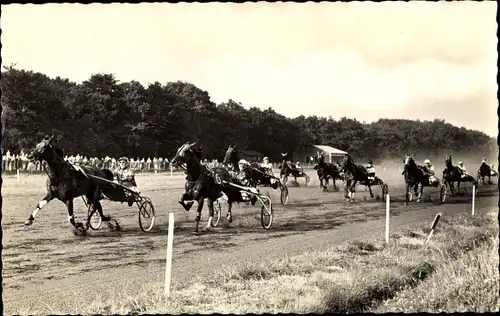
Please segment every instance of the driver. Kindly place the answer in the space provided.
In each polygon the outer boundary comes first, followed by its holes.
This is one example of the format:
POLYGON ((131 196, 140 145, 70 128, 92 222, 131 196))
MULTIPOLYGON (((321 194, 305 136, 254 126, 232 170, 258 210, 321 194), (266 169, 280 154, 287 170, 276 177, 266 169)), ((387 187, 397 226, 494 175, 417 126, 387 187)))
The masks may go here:
POLYGON ((366 168, 368 176, 368 180, 370 181, 374 181, 375 179, 376 170, 373 164, 372 160, 369 160, 367 165, 366 168))
POLYGON ((437 180, 435 176, 434 166, 431 163, 429 159, 425 159, 423 169, 425 176, 426 174, 429 178, 429 182, 431 185, 435 183, 437 180))
MULTIPOLYGON (((135 180, 135 175, 133 171, 130 167, 130 163, 128 157, 122 157, 118 159, 119 166, 115 173, 114 182, 124 186, 133 191, 139 194, 140 193, 137 187, 135 180)), ((127 205, 132 206, 134 201, 133 196, 126 194, 129 199, 127 205)))
POLYGON ((273 167, 271 163, 270 162, 268 157, 264 157, 263 160, 263 161, 260 166, 266 171, 266 173, 272 176, 273 176, 273 167))
POLYGON ((238 162, 239 170, 239 171, 236 176, 237 177, 237 181, 238 179, 242 185, 247 185, 248 183, 248 179, 246 178, 246 174, 244 171, 245 167, 246 167, 250 166, 250 163, 244 159, 242 159, 238 162))
POLYGON ((462 175, 460 176, 463 178, 467 176, 468 176, 468 174, 464 165, 462 161, 459 161, 458 164, 458 168, 460 171, 462 175))

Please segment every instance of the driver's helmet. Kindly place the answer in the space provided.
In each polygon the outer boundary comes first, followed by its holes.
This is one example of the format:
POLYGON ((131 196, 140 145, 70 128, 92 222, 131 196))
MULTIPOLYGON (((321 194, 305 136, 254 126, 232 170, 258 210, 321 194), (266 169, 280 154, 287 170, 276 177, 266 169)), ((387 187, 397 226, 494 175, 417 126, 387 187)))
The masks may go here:
POLYGON ((494 169, 494 164, 492 164, 491 167, 491 169, 494 169))
POLYGON ((241 159, 238 163, 238 165, 242 166, 246 165, 250 165, 249 164, 245 159, 241 159))
POLYGON ((368 165, 373 165, 373 161, 372 160, 368 160, 368 165))
POLYGON ((269 158, 268 157, 264 157, 263 160, 264 163, 269 163, 269 158))
POLYGON ((431 161, 428 159, 427 158, 424 162, 425 165, 430 166, 431 165, 431 161))
POLYGON ((297 168, 298 167, 300 166, 300 162, 298 160, 296 163, 297 168))
POLYGON ((458 164, 461 168, 463 166, 463 162, 461 161, 459 161, 458 164))

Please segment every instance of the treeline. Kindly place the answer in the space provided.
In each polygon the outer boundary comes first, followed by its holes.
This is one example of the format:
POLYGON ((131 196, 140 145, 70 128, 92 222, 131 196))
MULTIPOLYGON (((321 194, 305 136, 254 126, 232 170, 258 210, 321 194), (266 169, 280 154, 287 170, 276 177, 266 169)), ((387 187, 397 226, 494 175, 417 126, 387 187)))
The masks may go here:
POLYGON ((276 160, 280 158, 280 152, 291 152, 299 150, 309 144, 325 144, 347 151, 360 158, 379 158, 400 157, 407 153, 425 152, 429 155, 440 155, 444 152, 474 152, 480 155, 486 155, 497 149, 495 140, 481 132, 453 126, 442 120, 426 121, 383 119, 366 125, 352 118, 334 119, 314 116, 291 119, 275 112, 272 108, 262 110, 256 107, 244 108, 241 103, 232 100, 219 104, 212 102, 208 92, 186 82, 153 83, 146 87, 135 81, 120 83, 112 74, 95 74, 80 84, 59 77, 51 78, 41 73, 17 69, 13 66, 3 68, 1 81, 4 130, 3 139, 3 148, 14 152, 31 147, 46 134, 52 134, 67 154, 83 154, 89 156, 108 156, 172 157, 180 145, 187 141, 196 141, 202 144, 205 158, 221 158, 228 144, 238 144, 240 148, 258 151, 276 160))

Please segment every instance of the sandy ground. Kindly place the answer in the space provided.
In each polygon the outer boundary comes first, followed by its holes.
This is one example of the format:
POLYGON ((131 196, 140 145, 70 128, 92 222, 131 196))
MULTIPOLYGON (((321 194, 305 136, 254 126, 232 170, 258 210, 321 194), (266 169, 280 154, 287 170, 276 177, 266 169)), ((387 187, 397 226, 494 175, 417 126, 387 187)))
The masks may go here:
MULTIPOLYGON (((14 176, 5 176, 2 190, 3 200, 3 297, 5 314, 10 314, 19 305, 33 304, 72 297, 73 289, 98 294, 100 288, 118 286, 122 280, 142 280, 152 274, 164 274, 168 218, 168 212, 174 212, 176 224, 173 259, 173 283, 180 284, 192 282, 194 278, 215 275, 218 268, 224 265, 240 265, 252 260, 264 261, 324 248, 363 236, 369 236, 375 240, 384 240, 385 202, 370 198, 364 187, 358 187, 356 203, 347 203, 343 198, 343 185, 339 183, 341 192, 323 192, 318 187, 317 177, 313 171, 308 173, 312 180, 309 188, 304 187, 304 179, 298 179, 302 187, 290 187, 289 192, 290 198, 287 206, 280 206, 278 191, 273 198, 275 205, 275 220, 269 231, 262 228, 260 222, 260 206, 237 205, 233 206, 233 223, 227 225, 224 210, 219 226, 210 232, 193 235, 196 204, 189 213, 184 211, 176 201, 183 190, 183 175, 157 174, 138 175, 137 180, 143 195, 150 197, 154 203, 157 217, 155 227, 150 233, 143 233, 138 227, 137 208, 113 202, 104 204, 105 212, 118 219, 121 225, 121 231, 113 231, 103 225, 99 231, 90 231, 87 236, 75 236, 69 223, 65 206, 59 200, 52 201, 42 209, 32 226, 24 227, 24 222, 44 194, 45 177, 38 175, 24 176, 18 184, 14 176)), ((471 184, 464 185, 465 196, 449 197, 445 206, 438 203, 439 189, 424 188, 425 201, 404 206, 404 194, 400 170, 379 170, 379 176, 388 183, 391 196, 391 230, 396 231, 418 222, 431 223, 436 213, 442 212, 445 217, 458 213, 471 211, 471 184)), ((476 201, 477 209, 498 204, 497 185, 481 186, 476 201)), ((83 221, 86 212, 82 199, 75 199, 75 215, 78 220, 83 221)), ((208 210, 205 205, 201 226, 206 223, 208 210)), ((380 187, 374 187, 374 195, 381 195, 380 187)))

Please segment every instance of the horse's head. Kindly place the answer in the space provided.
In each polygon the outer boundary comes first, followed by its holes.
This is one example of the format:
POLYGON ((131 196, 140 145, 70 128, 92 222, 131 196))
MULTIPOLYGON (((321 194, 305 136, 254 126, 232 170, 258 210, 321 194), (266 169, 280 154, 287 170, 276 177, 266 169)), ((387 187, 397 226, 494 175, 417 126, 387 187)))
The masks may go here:
POLYGON ((172 166, 178 166, 184 163, 194 160, 199 162, 200 154, 194 147, 196 143, 196 142, 192 143, 186 142, 188 143, 183 144, 177 151, 175 156, 174 157, 171 161, 172 166))
POLYGON ((31 162, 36 160, 40 161, 44 160, 51 163, 54 159, 59 158, 63 159, 64 154, 62 150, 52 144, 53 136, 45 136, 43 140, 36 145, 34 149, 29 153, 27 157, 31 162))
POLYGON ((325 160, 325 158, 323 154, 319 152, 317 152, 317 161, 318 165, 323 164, 325 160))
POLYGON ((233 166, 237 166, 238 165, 239 157, 238 152, 236 148, 236 145, 229 145, 229 146, 225 154, 225 156, 223 162, 224 165, 233 164, 233 166))
POLYGON ((345 169, 353 164, 353 162, 351 156, 349 154, 345 154, 341 162, 341 166, 344 170, 345 169))
POLYGON ((404 162, 404 166, 416 166, 416 163, 413 157, 413 155, 406 155, 406 156, 403 162, 404 162))
POLYGON ((452 154, 448 154, 450 155, 445 156, 445 165, 448 167, 452 166, 452 154))

